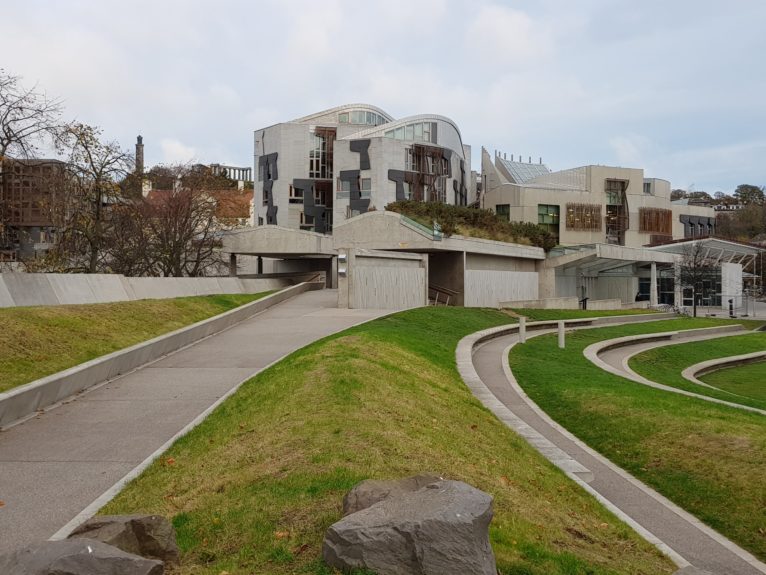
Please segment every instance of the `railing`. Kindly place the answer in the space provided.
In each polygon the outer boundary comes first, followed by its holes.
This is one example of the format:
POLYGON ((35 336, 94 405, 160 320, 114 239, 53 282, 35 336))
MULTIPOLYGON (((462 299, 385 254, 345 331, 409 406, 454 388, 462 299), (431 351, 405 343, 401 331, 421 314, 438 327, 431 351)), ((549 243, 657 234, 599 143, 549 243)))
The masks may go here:
POLYGON ((459 295, 459 292, 445 287, 430 284, 428 288, 429 292, 429 300, 434 303, 431 305, 444 305, 449 306, 451 299, 455 296, 459 295))
POLYGON ((425 235, 431 239, 435 241, 442 241, 442 234, 440 230, 436 230, 428 227, 412 219, 400 214, 402 223, 406 226, 425 235))

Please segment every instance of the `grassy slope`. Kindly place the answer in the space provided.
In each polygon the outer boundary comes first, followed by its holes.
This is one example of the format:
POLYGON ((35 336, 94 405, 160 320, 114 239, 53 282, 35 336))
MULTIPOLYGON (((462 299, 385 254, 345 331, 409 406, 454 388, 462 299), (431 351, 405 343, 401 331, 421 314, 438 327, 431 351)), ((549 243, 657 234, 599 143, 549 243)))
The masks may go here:
POLYGON ((204 296, 161 300, 145 300, 104 304, 24 307, 0 309, 0 392, 34 380, 210 317, 265 296, 269 292, 257 294, 204 296))
MULTIPOLYGON (((635 356, 629 362, 630 367, 638 373, 654 381, 693 392, 725 400, 766 409, 766 378, 761 379, 761 385, 752 386, 752 391, 756 392, 755 396, 743 397, 735 397, 730 393, 720 392, 691 383, 682 377, 681 372, 687 367, 706 360, 766 350, 766 332, 757 332, 744 335, 725 337, 711 340, 678 344, 651 349, 635 356), (756 394, 760 391, 760 397, 756 394)), ((726 376, 717 376, 718 381, 726 382, 726 376)), ((752 373, 766 373, 762 368, 752 373)), ((728 390, 739 394, 732 388, 728 390)))
POLYGON ((531 321, 578 319, 594 317, 601 317, 645 314, 656 313, 652 310, 640 309, 612 310, 595 310, 541 309, 514 308, 509 310, 518 316, 525 316, 531 321))
POLYGON ((729 368, 707 374, 700 379, 704 382, 727 391, 760 400, 766 406, 766 361, 735 367, 729 368))
POLYGON ((604 372, 588 361, 581 353, 585 347, 598 341, 632 334, 711 326, 715 319, 678 319, 654 323, 585 330, 568 334, 566 350, 558 350, 555 334, 534 338, 512 350, 510 362, 517 379, 533 400, 556 420, 591 446, 707 523, 761 558, 766 558, 766 484, 763 480, 766 470, 766 420, 762 416, 650 388, 604 372))
POLYGON ((501 573, 508 575, 639 573, 656 574, 673 572, 673 566, 484 409, 461 381, 454 365, 455 344, 466 334, 508 321, 507 315, 493 310, 431 307, 409 311, 360 326, 307 347, 254 378, 120 494, 102 513, 158 512, 174 519, 183 553, 183 574, 329 574, 321 561, 321 541, 328 526, 341 517, 341 498, 352 485, 365 478, 395 478, 431 470, 473 484, 495 496, 495 514, 490 533, 501 573))

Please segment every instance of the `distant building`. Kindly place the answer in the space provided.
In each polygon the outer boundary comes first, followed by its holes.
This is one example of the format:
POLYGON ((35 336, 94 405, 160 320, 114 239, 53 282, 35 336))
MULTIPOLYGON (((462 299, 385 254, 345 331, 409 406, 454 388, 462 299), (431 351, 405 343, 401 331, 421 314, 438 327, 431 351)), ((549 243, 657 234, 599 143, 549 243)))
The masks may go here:
POLYGON ((56 240, 56 231, 52 216, 52 211, 59 196, 63 191, 66 164, 58 160, 48 159, 19 160, 5 158, 2 162, 0 173, 0 261, 13 261, 32 258, 39 254, 48 250, 56 240))
POLYGON ((496 153, 494 160, 486 150, 482 150, 482 177, 485 189, 482 199, 482 207, 491 209, 505 219, 539 224, 556 236, 560 245, 609 244, 630 247, 637 247, 669 241, 675 239, 709 237, 715 233, 715 213, 713 208, 684 200, 670 202, 670 183, 665 180, 645 177, 642 169, 592 165, 554 172, 543 164, 511 159, 496 153))

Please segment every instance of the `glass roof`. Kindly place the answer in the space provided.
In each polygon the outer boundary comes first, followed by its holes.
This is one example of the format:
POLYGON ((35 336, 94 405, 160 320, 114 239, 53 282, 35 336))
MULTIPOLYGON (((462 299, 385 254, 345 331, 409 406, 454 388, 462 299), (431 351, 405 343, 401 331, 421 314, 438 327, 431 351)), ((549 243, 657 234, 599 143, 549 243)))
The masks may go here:
POLYGON ((501 162, 513 179, 513 183, 522 184, 540 176, 546 175, 551 172, 545 164, 536 164, 512 161, 502 158, 498 156, 498 160, 501 162))

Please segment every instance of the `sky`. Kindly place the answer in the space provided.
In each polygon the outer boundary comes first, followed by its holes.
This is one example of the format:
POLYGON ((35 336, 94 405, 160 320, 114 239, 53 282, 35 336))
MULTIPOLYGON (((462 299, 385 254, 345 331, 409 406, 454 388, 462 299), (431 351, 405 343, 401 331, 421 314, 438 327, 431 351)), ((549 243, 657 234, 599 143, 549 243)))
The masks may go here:
POLYGON ((730 193, 741 183, 766 185, 766 0, 548 0, 526 1, 476 0, 217 0, 132 0, 1 0, 0 36, 4 45, 0 67, 64 101, 67 117, 103 128, 104 136, 131 150, 138 133, 144 136, 146 164, 196 162, 252 165, 254 130, 346 103, 361 102, 376 105, 396 118, 430 112, 450 117, 459 125, 464 143, 472 145, 474 170, 479 168, 480 148, 542 160, 553 170, 596 164, 643 168, 646 176, 669 179, 673 188, 730 193))

